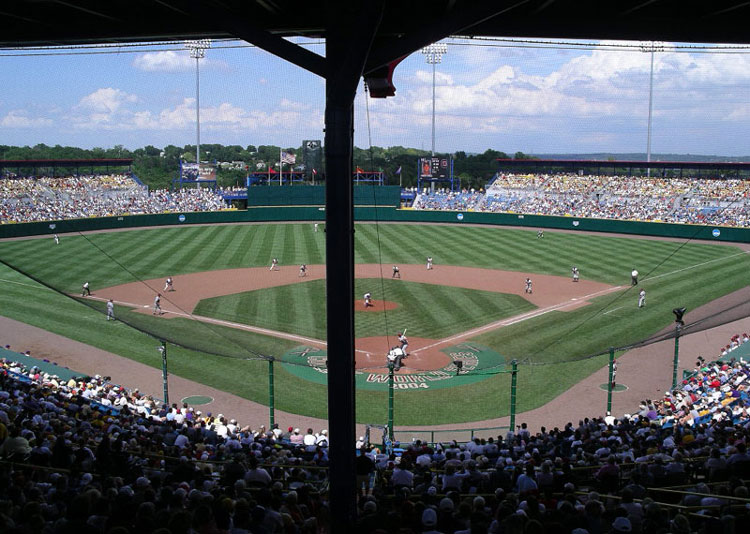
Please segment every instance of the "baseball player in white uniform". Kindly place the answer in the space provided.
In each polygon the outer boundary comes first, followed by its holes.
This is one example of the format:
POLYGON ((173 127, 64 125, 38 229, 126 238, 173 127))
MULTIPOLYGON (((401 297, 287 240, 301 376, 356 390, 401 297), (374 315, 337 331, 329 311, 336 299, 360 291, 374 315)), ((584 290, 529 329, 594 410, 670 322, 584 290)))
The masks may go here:
POLYGON ((59 244, 59 238, 57 234, 54 234, 54 240, 55 244, 59 244))
POLYGON ((114 311, 114 304, 112 299, 109 299, 106 305, 106 317, 107 321, 111 320, 115 320, 114 311))
POLYGON ((87 280, 82 286, 82 292, 81 296, 90 296, 91 294, 90 290, 89 283, 87 280))
POLYGON ((299 270, 299 277, 303 277, 306 276, 306 271, 307 269, 306 264, 301 264, 299 270))
POLYGON ((646 294, 645 289, 641 289, 639 293, 638 307, 641 308, 645 306, 646 304, 646 294))
POLYGON ((401 345, 401 350, 403 351, 403 355, 404 357, 408 355, 408 340, 406 336, 405 337, 405 332, 399 332, 398 335, 398 339, 401 345))
POLYGON ((579 280, 579 271, 577 267, 575 266, 573 266, 571 272, 572 270, 572 278, 573 282, 578 282, 579 280))
POLYGON ((393 265, 392 270, 392 278, 401 278, 400 271, 399 267, 397 265, 393 265))
POLYGON ((273 258, 269 269, 270 271, 277 270, 278 270, 278 260, 277 258, 273 258))
POLYGON ((533 292, 532 289, 532 282, 530 278, 526 278, 525 283, 525 293, 531 294, 533 292))
POLYGON ((635 269, 634 268, 631 272, 631 285, 635 286, 636 285, 638 284, 638 276, 639 274, 637 270, 635 269))
POLYGON ((364 303, 364 307, 366 308, 371 307, 373 306, 372 301, 372 297, 370 292, 366 292, 363 297, 364 303))
POLYGON ((153 315, 160 314, 158 315, 163 315, 163 312, 160 305, 161 298, 161 294, 157 292, 157 296, 154 298, 153 307, 153 315))
POLYGON ((164 291, 174 291, 173 285, 173 281, 171 277, 168 277, 165 282, 164 291))

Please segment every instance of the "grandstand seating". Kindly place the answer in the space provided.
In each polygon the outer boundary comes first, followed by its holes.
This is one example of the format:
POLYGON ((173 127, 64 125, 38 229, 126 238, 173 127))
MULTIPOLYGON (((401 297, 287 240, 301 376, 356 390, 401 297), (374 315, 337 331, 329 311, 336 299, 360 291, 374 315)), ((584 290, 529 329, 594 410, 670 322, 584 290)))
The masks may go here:
POLYGON ((414 209, 451 210, 467 210, 631 220, 723 225, 744 227, 750 225, 750 180, 675 179, 613 176, 582 176, 569 174, 501 175, 495 177, 484 192, 423 192, 414 203, 414 209))
POLYGON ((9 178, 0 180, 0 223, 25 222, 78 218, 161 213, 177 211, 213 211, 227 208, 223 197, 207 189, 183 189, 175 191, 159 190, 151 192, 131 175, 123 174, 100 174, 59 177, 9 178))

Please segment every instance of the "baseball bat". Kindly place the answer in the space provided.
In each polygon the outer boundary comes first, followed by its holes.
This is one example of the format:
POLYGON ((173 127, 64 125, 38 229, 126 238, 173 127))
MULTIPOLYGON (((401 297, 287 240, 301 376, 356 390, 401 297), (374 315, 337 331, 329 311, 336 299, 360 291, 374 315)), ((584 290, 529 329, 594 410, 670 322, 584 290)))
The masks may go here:
POLYGON ((407 329, 405 329, 404 328, 403 333, 402 335, 405 336, 407 329))

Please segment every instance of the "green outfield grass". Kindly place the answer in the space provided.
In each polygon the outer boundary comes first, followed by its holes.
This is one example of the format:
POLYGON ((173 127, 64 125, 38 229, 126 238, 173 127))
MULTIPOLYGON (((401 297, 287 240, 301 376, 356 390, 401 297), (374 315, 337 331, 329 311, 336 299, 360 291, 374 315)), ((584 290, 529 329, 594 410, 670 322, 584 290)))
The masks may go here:
MULTIPOLYGON (((548 232, 538 241, 534 231, 486 227, 358 224, 356 228, 356 262, 419 264, 430 254, 438 265, 461 265, 569 276, 571 265, 578 265, 582 277, 625 287, 622 291, 596 299, 590 306, 569 312, 552 312, 478 337, 476 341, 520 362, 518 409, 540 406, 606 363, 606 356, 575 362, 582 357, 642 339, 673 323, 672 307, 686 306, 690 309, 744 286, 750 260, 737 247, 548 232), (638 310, 636 292, 628 287, 631 268, 640 270, 648 304, 638 310)), ((0 242, 0 259, 65 292, 77 292, 85 279, 94 288, 191 272, 266 265, 275 256, 284 264, 324 263, 324 232, 313 233, 312 224, 266 224, 152 229, 62 237, 57 247, 50 238, 0 242)), ((162 319, 117 309, 143 327, 165 335, 164 328, 184 342, 233 356, 222 357, 176 348, 170 351, 171 372, 263 403, 267 401, 267 362, 243 359, 258 353, 278 357, 296 343, 245 332, 197 324, 185 319, 162 319)), ((161 363, 156 340, 120 324, 107 324, 101 314, 3 267, 0 271, 0 314, 160 368, 161 363)), ((411 425, 480 420, 508 414, 508 375, 498 375, 479 383, 450 390, 396 392, 396 424, 411 425), (461 402, 444 402, 447 395, 461 402)), ((276 402, 279 409, 321 417, 326 415, 326 388, 298 379, 276 365, 276 402)), ((383 422, 386 417, 386 394, 358 391, 357 419, 362 422, 383 422)), ((364 332, 389 333, 378 329, 378 312, 357 325, 364 332)), ((320 332, 324 319, 318 311, 315 320, 305 327, 320 332)), ((421 284, 400 284, 405 289, 421 284)))
MULTIPOLYGON (((367 312, 355 307, 355 331, 357 337, 383 336, 391 330, 407 328, 411 336, 429 338, 440 338, 468 330, 502 318, 532 310, 536 307, 519 296, 398 280, 357 279, 354 293, 359 296, 370 290, 375 300, 388 300, 398 304, 398 308, 384 312, 367 312)), ((325 299, 325 280, 315 280, 286 286, 275 287, 202 300, 193 312, 197 314, 325 340, 326 332, 325 299), (282 307, 277 303, 292 303, 282 307)))

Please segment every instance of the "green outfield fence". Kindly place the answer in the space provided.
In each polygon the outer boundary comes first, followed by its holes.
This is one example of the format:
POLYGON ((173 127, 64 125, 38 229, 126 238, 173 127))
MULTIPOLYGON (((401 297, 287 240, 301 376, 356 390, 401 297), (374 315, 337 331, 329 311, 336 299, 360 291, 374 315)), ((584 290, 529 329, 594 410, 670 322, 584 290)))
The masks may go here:
MULTIPOLYGON (((391 206, 355 206, 355 220, 362 222, 376 222, 474 224, 558 229, 651 236, 731 242, 750 242, 750 229, 743 228, 634 221, 626 221, 518 214, 444 211, 422 211, 398 208, 391 206)), ((231 210, 216 212, 192 212, 77 219, 0 225, 0 238, 7 238, 105 230, 139 228, 153 226, 173 226, 203 224, 223 224, 261 222, 299 222, 304 221, 325 222, 325 209, 321 206, 274 206, 256 206, 243 211, 231 210)))

